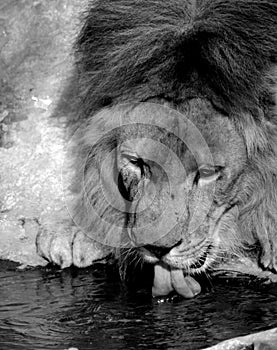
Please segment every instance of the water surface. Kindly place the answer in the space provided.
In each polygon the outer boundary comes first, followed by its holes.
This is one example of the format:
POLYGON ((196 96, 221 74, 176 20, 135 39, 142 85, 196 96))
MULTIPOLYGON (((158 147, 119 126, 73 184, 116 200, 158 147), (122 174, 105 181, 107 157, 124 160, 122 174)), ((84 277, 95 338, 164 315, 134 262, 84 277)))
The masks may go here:
POLYGON ((159 303, 143 290, 130 293, 120 283, 116 273, 100 266, 82 270, 68 269, 63 271, 47 268, 21 271, 16 269, 14 264, 0 262, 0 350, 65 349, 72 347, 83 349, 127 350, 136 349, 166 349, 170 350, 201 349, 228 338, 277 326, 277 292, 275 286, 261 286, 251 283, 228 283, 224 280, 215 284, 212 289, 191 300, 178 299, 173 302, 159 303))

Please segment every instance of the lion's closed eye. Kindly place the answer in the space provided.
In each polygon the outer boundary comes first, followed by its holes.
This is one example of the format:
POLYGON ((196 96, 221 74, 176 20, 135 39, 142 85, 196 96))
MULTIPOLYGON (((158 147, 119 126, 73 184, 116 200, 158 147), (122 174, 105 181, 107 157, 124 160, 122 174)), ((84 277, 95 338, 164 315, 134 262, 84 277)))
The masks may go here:
POLYGON ((220 178, 221 174, 222 174, 223 168, 222 166, 210 165, 211 164, 207 165, 203 165, 199 167, 196 177, 196 182, 197 182, 199 186, 204 186, 202 185, 208 184, 215 181, 220 178))

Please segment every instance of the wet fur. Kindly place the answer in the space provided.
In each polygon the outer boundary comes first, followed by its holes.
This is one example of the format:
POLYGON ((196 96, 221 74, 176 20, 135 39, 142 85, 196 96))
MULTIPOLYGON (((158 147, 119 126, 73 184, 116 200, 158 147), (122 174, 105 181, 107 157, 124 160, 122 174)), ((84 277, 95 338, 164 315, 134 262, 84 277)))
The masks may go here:
MULTIPOLYGON (((112 123, 112 112, 109 108, 121 102, 137 102, 155 99, 168 102, 176 108, 190 98, 198 96, 210 100, 214 107, 233 120, 244 140, 248 156, 248 163, 241 177, 241 192, 239 196, 240 208, 239 225, 243 234, 242 239, 254 245, 258 244, 261 248, 260 262, 266 268, 277 269, 277 127, 276 99, 277 67, 277 1, 237 0, 193 0, 189 1, 179 0, 100 0, 91 4, 86 13, 83 26, 76 43, 76 74, 75 79, 78 120, 82 127, 77 146, 78 157, 76 168, 81 169, 86 160, 87 152, 93 141, 90 124, 97 123, 112 123), (99 115, 95 119, 94 114, 104 107, 108 109, 99 115)), ((118 141, 115 133, 108 136, 96 147, 90 150, 89 165, 85 170, 85 185, 90 197, 97 203, 104 216, 115 215, 108 210, 98 189, 101 158, 114 147, 118 141)), ((92 221, 86 210, 84 193, 78 186, 81 173, 76 176, 75 182, 78 199, 76 210, 76 220, 91 228, 101 230, 102 226, 92 221)), ((123 221, 124 217, 117 217, 116 220, 123 221)))

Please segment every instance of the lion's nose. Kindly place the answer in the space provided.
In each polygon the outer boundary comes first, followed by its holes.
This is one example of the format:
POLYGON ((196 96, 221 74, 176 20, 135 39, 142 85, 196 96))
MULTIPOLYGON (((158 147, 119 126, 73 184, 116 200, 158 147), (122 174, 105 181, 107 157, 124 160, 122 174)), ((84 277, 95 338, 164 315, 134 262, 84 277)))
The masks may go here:
POLYGON ((164 247, 152 245, 147 245, 143 247, 146 249, 156 257, 159 259, 160 259, 170 251, 172 247, 164 247))

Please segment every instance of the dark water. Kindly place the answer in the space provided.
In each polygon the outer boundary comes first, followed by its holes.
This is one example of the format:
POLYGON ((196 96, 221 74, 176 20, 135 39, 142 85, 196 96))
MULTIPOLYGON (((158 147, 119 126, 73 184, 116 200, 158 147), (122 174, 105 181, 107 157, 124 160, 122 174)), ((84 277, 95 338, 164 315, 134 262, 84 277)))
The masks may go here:
POLYGON ((114 272, 102 267, 91 269, 62 271, 50 269, 38 269, 26 271, 19 271, 6 262, 0 262, 0 350, 27 349, 67 349, 72 346, 81 349, 127 349, 165 349, 169 350, 200 349, 232 337, 277 326, 277 292, 274 286, 260 286, 249 284, 217 282, 211 291, 204 293, 192 300, 180 300, 172 302, 159 303, 143 292, 129 293, 123 288, 114 272))

